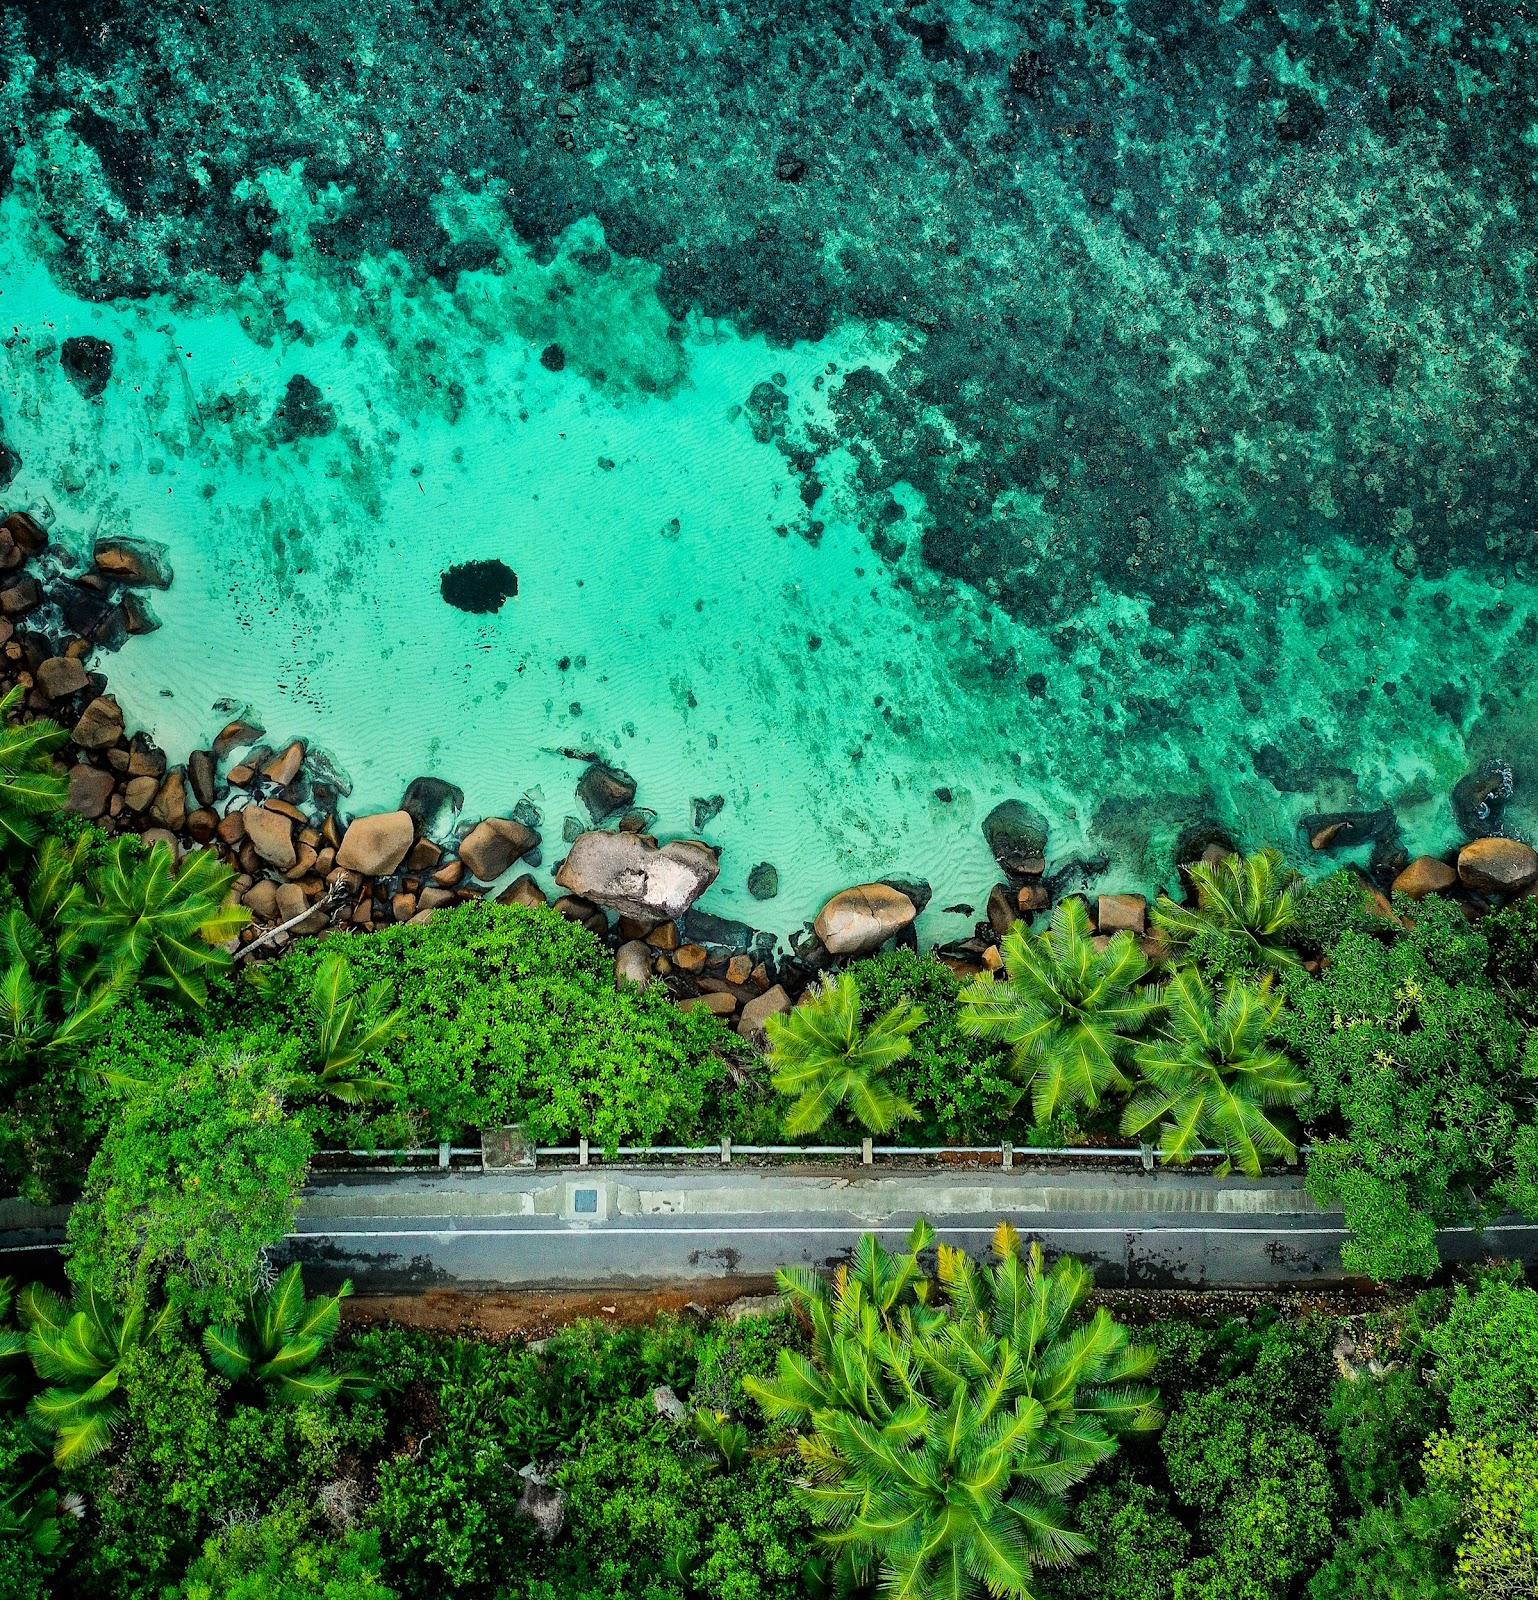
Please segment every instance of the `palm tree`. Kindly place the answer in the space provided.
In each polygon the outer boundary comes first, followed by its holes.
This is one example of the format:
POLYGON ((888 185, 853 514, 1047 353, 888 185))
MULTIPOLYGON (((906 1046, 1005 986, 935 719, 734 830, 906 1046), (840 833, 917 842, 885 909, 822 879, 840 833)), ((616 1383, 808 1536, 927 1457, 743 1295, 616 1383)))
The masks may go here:
MULTIPOLYGON (((18 1387, 13 1365, 27 1354, 27 1337, 13 1326, 0 1326, 0 1404, 8 1404, 16 1398, 18 1387)), ((0 1323, 7 1323, 14 1300, 14 1280, 0 1277, 0 1323)))
POLYGON ((1130 932, 1117 933, 1102 949, 1096 949, 1087 909, 1081 899, 1069 898, 1057 907, 1048 930, 1032 937, 1017 923, 1002 940, 1003 977, 979 977, 961 990, 959 1022, 965 1032, 999 1039, 1012 1047, 1016 1071, 1031 1088, 1034 1119, 1040 1126, 1064 1109, 1080 1105, 1093 1110, 1108 1092, 1131 1087, 1122 1067, 1133 1039, 1160 1005, 1157 989, 1137 988, 1149 965, 1130 932))
POLYGON ((881 1080, 885 1071, 912 1053, 911 1034, 925 1021, 923 1012, 903 999, 869 1025, 862 1025, 860 996, 855 977, 846 973, 825 984, 814 997, 784 1016, 770 1017, 766 1026, 774 1088, 784 1095, 797 1097, 786 1113, 785 1126, 788 1135, 808 1134, 821 1128, 838 1106, 846 1105, 863 1127, 873 1133, 886 1133, 899 1119, 913 1115, 913 1107, 881 1080))
POLYGON ((339 1373, 315 1365, 339 1327, 341 1301, 352 1292, 346 1281, 334 1296, 306 1299, 299 1265, 295 1262, 271 1285, 252 1294, 243 1323, 208 1327, 202 1337, 212 1366, 230 1381, 248 1380, 267 1387, 280 1399, 291 1402, 332 1398, 340 1393, 373 1393, 362 1374, 350 1369, 339 1373))
POLYGON ((1297 954, 1285 943, 1285 936, 1298 924, 1296 894, 1299 877, 1273 848, 1247 856, 1229 855, 1213 864, 1197 863, 1188 869, 1196 897, 1196 905, 1180 904, 1161 894, 1152 912, 1153 924, 1173 952, 1185 953, 1211 939, 1236 948, 1241 964, 1286 974, 1299 966, 1297 954))
POLYGON ((1183 1162, 1206 1141, 1224 1150, 1218 1174, 1226 1176, 1236 1165, 1249 1176, 1258 1176, 1265 1158, 1297 1159, 1296 1145, 1271 1114, 1274 1110, 1298 1104, 1310 1086, 1285 1054, 1266 1045, 1282 1005, 1269 976, 1257 984, 1234 980, 1223 989, 1220 1002, 1195 967, 1178 968, 1166 989, 1170 1010, 1163 1034, 1139 1048, 1135 1060, 1145 1085, 1123 1111, 1121 1132, 1139 1136, 1158 1123, 1161 1160, 1183 1162))
POLYGON ((1155 1393, 1140 1381, 1152 1366, 1153 1351, 1135 1347, 1103 1308, 1087 1321, 1074 1317, 1090 1285, 1087 1270, 1067 1257, 1047 1269, 1039 1246, 1022 1260, 1019 1236, 1005 1223, 994 1234, 995 1265, 980 1265, 942 1246, 937 1284, 919 1269, 917 1257, 933 1234, 920 1222, 904 1255, 892 1256, 870 1235, 831 1282, 802 1269, 782 1272, 780 1285, 811 1323, 811 1356, 784 1350, 775 1380, 746 1379, 745 1386, 771 1417, 801 1429, 795 1446, 808 1474, 797 1490, 827 1544, 844 1554, 856 1582, 880 1576, 882 1591, 905 1600, 960 1600, 983 1589, 995 1596, 1031 1597, 1035 1568, 1065 1565, 1089 1546, 1068 1524, 1067 1493, 1114 1451, 1117 1434, 1159 1425, 1155 1393))
POLYGON ((147 850, 124 836, 109 846, 99 869, 91 876, 95 903, 77 903, 66 913, 74 934, 95 951, 100 972, 120 978, 138 975, 150 986, 170 991, 187 1003, 202 1006, 207 998, 205 973, 229 966, 229 954, 220 947, 248 924, 249 911, 228 899, 234 874, 209 850, 190 851, 178 865, 171 847, 159 842, 147 850))
POLYGON ((318 1070, 322 1086, 336 1099, 350 1105, 396 1092, 391 1081, 359 1071, 363 1062, 400 1034, 404 1012, 391 1008, 390 984, 382 981, 359 993, 353 979, 351 966, 339 952, 332 951, 321 957, 310 998, 316 1029, 318 1070))
POLYGON ((39 819, 63 808, 69 787, 52 760, 53 753, 65 742, 69 734, 57 723, 44 719, 15 723, 8 720, 21 701, 23 690, 17 685, 0 698, 0 850, 35 847, 39 834, 39 819))
POLYGON ((147 1319, 139 1295, 122 1311, 88 1285, 69 1303, 43 1285, 33 1284, 22 1291, 18 1306, 27 1325, 26 1347, 37 1375, 50 1385, 34 1397, 27 1411, 35 1426, 54 1437, 54 1462, 60 1468, 80 1464, 106 1447, 123 1412, 118 1392, 122 1358, 158 1331, 169 1312, 164 1308, 154 1319, 147 1319))

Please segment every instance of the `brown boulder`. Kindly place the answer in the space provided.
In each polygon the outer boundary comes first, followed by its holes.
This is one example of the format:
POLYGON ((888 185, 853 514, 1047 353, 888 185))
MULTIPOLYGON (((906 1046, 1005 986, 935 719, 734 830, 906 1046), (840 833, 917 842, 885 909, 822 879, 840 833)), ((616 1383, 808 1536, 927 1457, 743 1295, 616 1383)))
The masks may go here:
POLYGON ((459 857, 473 877, 489 883, 501 876, 511 865, 539 843, 539 837, 535 832, 516 820, 492 816, 479 822, 459 844, 459 857))
POLYGON ((117 743, 124 733, 123 715, 116 702, 107 696, 99 696, 87 706, 71 732, 71 738, 77 746, 87 749, 103 749, 117 743))
POLYGON ((398 868, 413 844, 414 826, 410 814, 402 810, 355 818, 349 825, 336 857, 338 865, 371 876, 387 876, 398 868))
POLYGON ((185 778, 182 768, 173 768, 162 780, 150 809, 150 815, 173 832, 180 832, 185 825, 188 811, 185 778))
POLYGON ((578 783, 576 792, 594 822, 600 821, 614 812, 629 805, 636 793, 636 781, 627 773, 601 762, 595 762, 586 768, 578 783))
POLYGON ((265 923, 277 921, 277 886, 269 881, 261 880, 252 885, 241 897, 242 902, 248 907, 257 921, 265 923))
POLYGON ((1146 931, 1147 905, 1145 897, 1139 894, 1105 894, 1098 897, 1096 920, 1098 931, 1103 934, 1126 931, 1141 937, 1146 931))
POLYGON ((125 803, 129 809, 137 813, 143 812, 152 802, 159 788, 158 780, 150 775, 142 775, 129 779, 124 790, 125 803))
POLYGON ((218 795, 217 765, 210 751, 199 749, 190 753, 187 766, 188 779, 200 807, 212 807, 218 795))
POLYGON ((264 805, 247 806, 242 813, 246 838, 260 859, 281 871, 286 871, 296 863, 297 855, 294 840, 292 819, 264 805))
POLYGON ((1510 894, 1519 892, 1538 880, 1538 853, 1525 843, 1508 838, 1484 838, 1465 845, 1458 855, 1457 875, 1467 887, 1486 894, 1510 894))
POLYGON ((263 775, 280 788, 286 788, 298 778, 305 758, 305 746, 302 741, 294 740, 262 768, 263 775))
POLYGON ((84 667, 79 660, 68 656, 59 656, 44 660, 38 667, 35 674, 37 685, 50 700, 60 700, 67 699, 83 690, 89 681, 84 667))
POLYGON ((89 820, 97 819, 105 813, 114 789, 114 779, 110 772, 78 763, 69 770, 69 789, 66 804, 67 809, 89 820))
POLYGON ((250 745, 263 736, 264 729, 243 720, 236 720, 227 724, 216 737, 212 746, 212 753, 216 761, 221 760, 234 748, 250 745))
POLYGON ((651 981, 651 949, 641 941, 631 940, 621 945, 616 953, 614 965, 616 988, 627 983, 644 987, 651 981))
POLYGON ((1392 891, 1418 901, 1434 893, 1445 893, 1458 883, 1458 873, 1452 866, 1432 856, 1421 856, 1410 862, 1397 876, 1391 885, 1392 891))
POLYGON ((831 955, 859 957, 873 953, 890 939, 913 923, 917 915, 913 901, 905 894, 885 884, 873 883, 853 887, 836 894, 823 907, 814 922, 814 932, 831 955))
POLYGON ((548 899, 530 874, 524 873, 516 879, 496 897, 496 903, 500 905, 530 907, 545 907, 549 905, 548 899))
POLYGON ((125 584, 147 586, 168 589, 172 580, 172 571, 160 547, 148 541, 128 538, 104 538, 96 539, 93 551, 93 565, 105 576, 125 584))
POLYGON ((676 841, 659 847, 644 835, 591 831, 580 834, 554 876, 557 885, 624 915, 647 921, 671 921, 681 918, 717 877, 720 863, 714 851, 698 841, 676 841))
POLYGON ((738 1031, 746 1038, 761 1032, 769 1016, 785 1014, 791 1010, 791 1003, 788 993, 781 985, 775 984, 764 992, 750 1000, 744 1005, 738 1022, 738 1031))

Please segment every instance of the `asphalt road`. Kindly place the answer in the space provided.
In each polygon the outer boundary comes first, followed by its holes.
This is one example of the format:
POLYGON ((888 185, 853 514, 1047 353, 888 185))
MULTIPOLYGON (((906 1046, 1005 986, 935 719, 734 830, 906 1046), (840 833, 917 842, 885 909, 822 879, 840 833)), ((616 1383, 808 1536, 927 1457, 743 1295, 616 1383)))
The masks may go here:
MULTIPOLYGON (((890 1171, 880 1173, 734 1169, 726 1170, 543 1169, 536 1173, 358 1175, 332 1178, 309 1189, 283 1253, 306 1264, 316 1288, 350 1277, 359 1293, 394 1294, 432 1289, 623 1288, 729 1278, 762 1279, 791 1262, 826 1267, 844 1259, 862 1232, 875 1231, 895 1246, 922 1213, 944 1241, 982 1252, 1001 1217, 1049 1250, 1082 1256, 1104 1287, 1210 1287, 1329 1284, 1347 1281, 1339 1255, 1346 1234, 1339 1215, 1315 1207, 1294 1175, 1254 1183, 1169 1173, 890 1171)), ((1439 1236, 1445 1260, 1457 1261, 1500 1255, 1538 1267, 1538 1225, 1508 1219, 1484 1230, 1452 1229, 1439 1236)), ((8 1205, 0 1221, 8 1257, 57 1247, 59 1214, 32 1217, 8 1205)), ((25 1271, 19 1260, 2 1270, 25 1271)))

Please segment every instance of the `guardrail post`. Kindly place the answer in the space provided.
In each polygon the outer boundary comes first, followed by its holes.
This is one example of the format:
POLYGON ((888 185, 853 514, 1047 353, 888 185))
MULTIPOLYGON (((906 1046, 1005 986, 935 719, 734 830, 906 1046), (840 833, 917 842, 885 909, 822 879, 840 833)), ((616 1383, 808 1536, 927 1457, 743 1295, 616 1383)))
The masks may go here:
POLYGON ((579 1136, 579 1166, 586 1168, 589 1164, 589 1141, 587 1135, 579 1136))
POLYGON ((873 1141, 871 1137, 867 1137, 862 1140, 862 1147, 861 1160, 863 1165, 868 1166, 873 1165, 873 1141))
POLYGON ((1140 1141, 1139 1149, 1141 1164, 1144 1171, 1151 1173, 1154 1169, 1154 1147, 1145 1141, 1140 1141))
POLYGON ((1013 1167, 1013 1142, 1005 1139, 1001 1144, 1001 1166, 1003 1171, 1011 1171, 1013 1167))
POLYGON ((720 1165, 727 1166, 731 1165, 732 1155, 731 1140, 729 1136, 723 1136, 720 1140, 720 1165))
POLYGON ((451 1142, 445 1141, 439 1143, 438 1152, 438 1165, 441 1170, 447 1170, 451 1164, 451 1142))

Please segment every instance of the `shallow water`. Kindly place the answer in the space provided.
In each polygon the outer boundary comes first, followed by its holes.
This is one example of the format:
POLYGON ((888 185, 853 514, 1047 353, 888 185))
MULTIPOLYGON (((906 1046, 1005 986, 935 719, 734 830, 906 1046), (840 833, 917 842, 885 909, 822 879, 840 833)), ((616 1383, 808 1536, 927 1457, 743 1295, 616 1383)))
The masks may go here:
MULTIPOLYGON (((1161 45, 1168 82, 1104 76, 1169 25, 1169 7, 1044 8, 1026 19, 1053 70, 1006 77, 1022 39, 984 10, 954 8, 940 46, 908 32, 867 61, 873 95, 929 75, 920 122, 978 86, 974 123, 883 168, 889 219, 833 140, 802 178, 774 179, 774 150, 816 143, 765 105, 726 104, 719 137, 758 140, 771 245, 738 240, 756 275, 698 237, 736 206, 729 166, 706 215, 684 211, 670 171, 718 133, 638 71, 644 38, 594 48, 608 68, 552 116, 553 85, 511 75, 473 101, 581 133, 564 205, 517 190, 497 165, 566 159, 525 144, 459 143, 456 164, 417 170, 408 222, 380 196, 430 112, 451 123, 461 89, 423 69, 424 110, 384 75, 274 132, 207 124, 210 96, 277 119, 310 43, 283 32, 291 72, 261 80, 257 34, 300 16, 362 31, 371 7, 254 7, 250 54, 231 54, 131 6, 102 8, 108 46, 19 13, 5 37, 18 154, 0 210, 0 428, 22 467, 2 499, 46 511, 66 547, 119 531, 164 542, 177 577, 152 603, 165 626, 102 663, 129 716, 179 759, 242 707, 276 739, 305 735, 348 777, 351 809, 389 807, 420 772, 461 785, 468 819, 533 799, 554 861, 580 767, 562 750, 595 751, 633 773, 662 833, 691 833, 694 800, 724 800, 702 832, 724 855, 705 908, 789 932, 839 883, 899 872, 932 882, 931 936, 963 934, 995 875, 977 823, 998 799, 1019 794, 1049 817, 1053 859, 1108 854, 1115 885, 1167 881, 1176 833, 1201 821, 1292 845, 1303 813, 1393 805, 1411 848, 1440 848, 1454 836, 1449 791, 1471 764, 1499 757, 1518 775, 1508 826, 1531 824, 1538 591, 1532 489, 1531 185, 1473 188, 1465 123, 1535 124, 1526 39, 1479 35, 1477 83, 1468 39, 1398 40, 1385 20, 1362 60, 1301 21, 1280 62, 1251 39, 1210 91, 1181 86, 1181 46, 1161 45), (1111 123, 1094 186, 1078 184, 1060 133, 1074 96, 1099 84, 1111 123), (1299 138, 1198 140, 1255 103, 1254 62, 1269 63, 1276 118, 1319 116, 1299 138), (517 595, 479 616, 444 603, 445 570, 498 559, 517 572, 517 595), (59 341, 84 332, 112 342, 112 380, 88 400, 60 369, 59 341), (1387 143, 1370 109, 1403 88, 1413 48, 1423 121, 1387 143), (656 226, 650 254, 633 164, 636 127, 646 128, 656 226), (1016 150, 1013 199, 995 183, 1001 139, 1025 115, 1043 122, 1016 150), (147 131, 141 124, 148 39, 173 63, 147 131), (783 241, 830 189, 840 229, 783 241), (936 227, 996 270, 960 283, 936 227), (761 860, 779 868, 779 898, 753 902, 745 878, 761 860), (1271 196, 1264 228, 1234 210, 1242 182, 1271 196), (850 288, 883 250, 887 293, 850 288), (1174 116, 1152 144, 1149 81, 1174 116), (961 353, 956 311, 971 293, 976 330, 961 353), (956 194, 920 215, 938 174, 956 194)), ((470 52, 573 57, 438 18, 470 52)), ((721 15, 726 49, 752 53, 753 25, 721 15)), ((418 49, 406 30, 372 39, 384 55, 418 49)))

